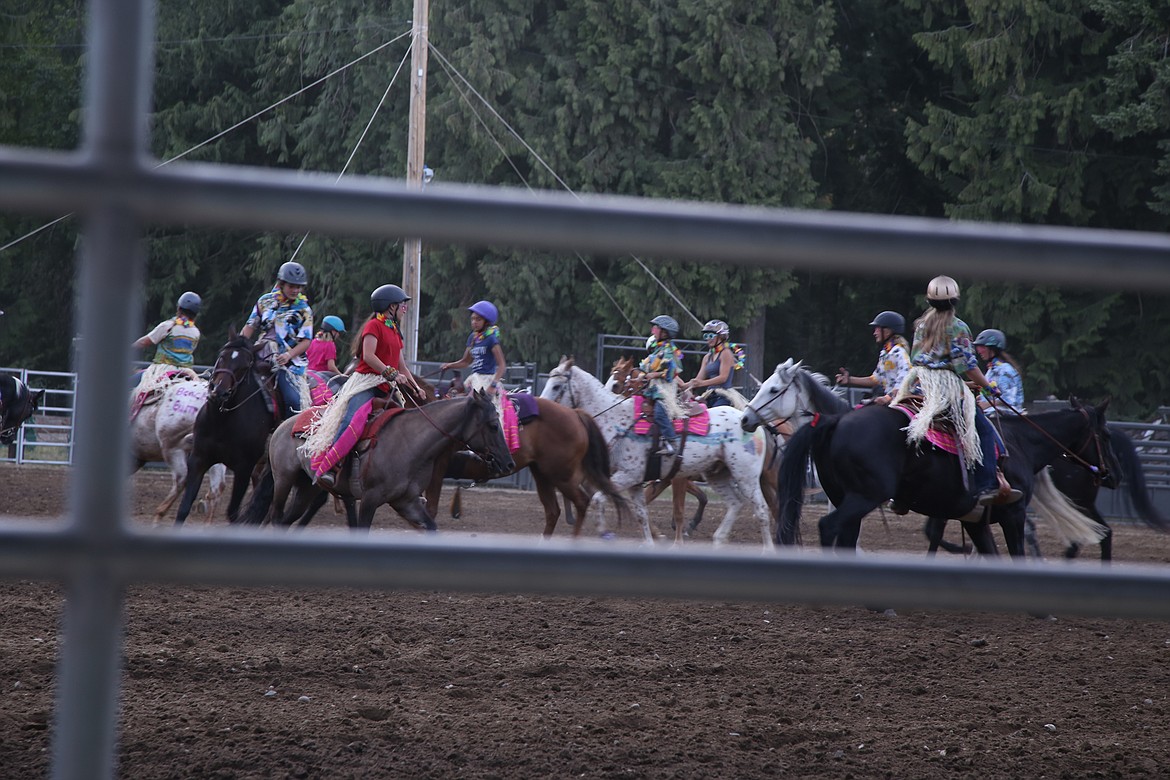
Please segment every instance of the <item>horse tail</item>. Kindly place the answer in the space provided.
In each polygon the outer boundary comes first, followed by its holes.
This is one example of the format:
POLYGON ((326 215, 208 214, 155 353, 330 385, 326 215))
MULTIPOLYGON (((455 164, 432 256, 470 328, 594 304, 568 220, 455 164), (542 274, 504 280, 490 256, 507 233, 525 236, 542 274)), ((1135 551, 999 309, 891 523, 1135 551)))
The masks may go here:
POLYGON ((239 523, 249 525, 260 525, 264 522, 272 503, 274 495, 274 480, 271 465, 266 465, 257 484, 253 490, 250 501, 240 516, 239 523))
POLYGON ((609 447, 599 427, 591 416, 583 411, 577 410, 577 415, 585 429, 587 434, 587 448, 581 464, 587 481, 596 489, 612 501, 619 516, 619 522, 623 519, 628 508, 628 503, 625 497, 613 484, 611 480, 612 468, 609 455, 609 447))
POLYGON ((800 522, 803 505, 808 464, 816 449, 830 442, 841 415, 821 415, 815 421, 800 428, 789 438, 783 449, 779 470, 777 497, 778 524, 776 534, 777 543, 785 545, 801 544, 800 522))
POLYGON ((1111 447, 1121 469, 1120 479, 1128 483, 1129 490, 1126 498, 1140 517, 1149 527, 1165 532, 1170 530, 1170 523, 1151 502, 1144 474, 1136 448, 1131 438, 1122 430, 1113 426, 1108 426, 1111 447))
POLYGON ((1082 512, 1076 505, 1057 489, 1047 469, 1041 469, 1036 476, 1031 506, 1041 518, 1049 521, 1057 534, 1067 546, 1074 543, 1079 545, 1098 544, 1109 532, 1106 527, 1096 522, 1082 512))

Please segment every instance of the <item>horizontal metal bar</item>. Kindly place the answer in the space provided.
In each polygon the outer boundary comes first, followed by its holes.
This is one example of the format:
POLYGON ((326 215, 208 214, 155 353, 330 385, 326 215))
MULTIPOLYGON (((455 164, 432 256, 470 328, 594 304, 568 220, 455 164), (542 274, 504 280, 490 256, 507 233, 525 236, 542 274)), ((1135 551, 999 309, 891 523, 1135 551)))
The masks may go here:
POLYGON ((78 156, 0 148, 0 208, 57 215, 66 210, 84 210, 117 200, 145 221, 301 232, 307 229, 357 236, 384 237, 418 236, 430 241, 622 254, 635 253, 776 267, 798 267, 834 272, 922 275, 948 271, 961 277, 1099 286, 1105 278, 1110 288, 1170 289, 1170 235, 1036 226, 966 223, 921 218, 780 209, 547 192, 538 194, 516 189, 433 184, 422 191, 410 189, 403 181, 354 177, 338 182, 323 174, 217 165, 177 164, 153 171, 147 166, 112 173, 87 164, 78 156))
POLYGON ((1170 619, 1170 569, 1133 565, 1103 569, 1084 564, 953 561, 898 555, 841 556, 808 550, 780 550, 768 556, 753 548, 653 548, 623 543, 525 539, 512 536, 420 535, 403 534, 366 536, 329 532, 276 536, 271 532, 243 529, 190 532, 133 532, 106 539, 100 548, 87 548, 71 530, 54 533, 0 525, 0 571, 8 576, 61 579, 97 564, 127 583, 139 581, 255 586, 284 585, 308 588, 326 586, 490 592, 530 592, 822 604, 1007 611, 1117 617, 1170 619))

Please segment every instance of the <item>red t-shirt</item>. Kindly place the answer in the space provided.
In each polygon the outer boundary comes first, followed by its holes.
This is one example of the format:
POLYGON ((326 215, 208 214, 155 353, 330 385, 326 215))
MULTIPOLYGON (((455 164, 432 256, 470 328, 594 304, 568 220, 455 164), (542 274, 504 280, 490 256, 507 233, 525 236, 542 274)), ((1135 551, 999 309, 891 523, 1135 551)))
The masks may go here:
POLYGON ((392 327, 389 320, 383 322, 375 318, 367 321, 361 332, 358 351, 358 362, 355 369, 355 373, 374 374, 380 373, 366 363, 363 357, 364 351, 363 344, 367 335, 373 335, 377 339, 375 354, 384 364, 395 369, 400 369, 400 356, 404 345, 402 337, 396 327, 392 327))

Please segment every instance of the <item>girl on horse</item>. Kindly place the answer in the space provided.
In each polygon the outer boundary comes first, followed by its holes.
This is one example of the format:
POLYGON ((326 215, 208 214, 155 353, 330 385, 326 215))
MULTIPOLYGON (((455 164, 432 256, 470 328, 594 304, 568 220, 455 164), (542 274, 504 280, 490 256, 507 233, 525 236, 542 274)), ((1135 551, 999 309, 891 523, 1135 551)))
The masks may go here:
POLYGON ((895 402, 900 401, 919 387, 923 398, 922 408, 907 429, 907 442, 913 444, 921 442, 934 418, 943 418, 952 423, 966 462, 972 467, 980 466, 975 475, 975 491, 980 505, 1017 502, 1023 495, 1012 487, 1001 491, 996 468, 996 446, 1003 452, 1003 446, 991 424, 979 409, 972 393, 963 380, 968 379, 995 397, 1000 394, 979 368, 971 343, 970 328, 954 314, 960 294, 958 283, 948 276, 938 276, 929 283, 926 296, 930 308, 916 321, 911 357, 912 367, 899 389, 895 402))
MULTIPOLYGON (((675 452, 674 443, 678 439, 667 404, 677 408, 675 380, 681 368, 679 355, 671 340, 678 335, 679 325, 675 319, 667 315, 659 315, 650 321, 652 325, 651 336, 654 340, 653 350, 641 362, 639 367, 643 372, 647 382, 642 391, 643 398, 653 403, 655 421, 658 426, 663 447, 655 454, 672 456, 675 452)), ((680 411, 674 416, 682 416, 680 411)))
POLYGON ((397 285, 388 284, 378 287, 371 295, 371 313, 355 340, 353 350, 357 358, 357 364, 350 378, 310 426, 308 438, 299 450, 309 458, 316 484, 327 489, 333 488, 337 480, 336 468, 357 442, 371 413, 374 398, 390 398, 394 386, 408 388, 418 399, 423 396, 401 357, 403 342, 399 321, 411 298, 397 285))
POLYGON ((132 386, 141 388, 132 396, 138 403, 169 375, 178 372, 190 379, 195 379, 196 375, 192 367, 194 363, 193 353, 199 342, 201 335, 199 328, 195 324, 195 320, 201 309, 201 297, 193 291, 183 292, 177 302, 175 316, 159 323, 154 329, 134 342, 134 348, 144 348, 155 344, 157 348, 151 366, 135 375, 132 386))
POLYGON ((304 376, 307 365, 305 354, 311 344, 313 333, 313 318, 312 311, 303 292, 307 284, 307 272, 299 263, 288 261, 278 269, 277 280, 272 290, 259 298, 240 334, 248 340, 257 334, 273 342, 278 350, 273 359, 277 365, 276 382, 284 401, 284 418, 290 417, 298 411, 309 407, 311 403, 304 376))
POLYGON ((691 380, 682 384, 683 389, 709 388, 704 401, 709 408, 724 406, 734 406, 731 400, 731 389, 735 370, 743 365, 740 356, 729 343, 730 328, 725 321, 714 319, 706 323, 702 329, 702 336, 708 346, 708 350, 702 359, 696 376, 691 380))
POLYGON ((472 331, 468 337, 464 354, 459 360, 441 364, 441 371, 471 366, 471 372, 464 382, 467 393, 479 389, 489 393, 499 411, 504 390, 501 381, 505 371, 506 363, 500 340, 500 332, 497 323, 499 314, 496 306, 488 300, 481 300, 469 307, 472 331))
MULTIPOLYGON (((1021 373, 1015 360, 1006 350, 1006 338, 1003 332, 997 329, 984 329, 976 338, 973 343, 976 352, 986 365, 985 374, 992 386, 998 389, 1003 402, 1002 410, 1004 414, 1014 415, 1016 410, 1022 410, 1025 403, 1021 373)), ((979 402, 980 407, 988 417, 994 417, 1000 412, 1000 406, 980 397, 979 402)))
POLYGON ((346 330, 344 323, 339 317, 332 315, 324 317, 322 329, 316 333, 306 353, 308 370, 335 373, 340 373, 336 361, 337 356, 336 339, 339 334, 344 334, 346 330))
POLYGON ((903 335, 906 321, 902 315, 892 311, 883 311, 876 316, 870 325, 873 329, 874 340, 882 346, 874 372, 867 377, 853 377, 847 369, 841 367, 836 377, 837 384, 846 387, 880 388, 883 394, 872 401, 878 405, 888 405, 911 369, 910 354, 910 347, 903 335))

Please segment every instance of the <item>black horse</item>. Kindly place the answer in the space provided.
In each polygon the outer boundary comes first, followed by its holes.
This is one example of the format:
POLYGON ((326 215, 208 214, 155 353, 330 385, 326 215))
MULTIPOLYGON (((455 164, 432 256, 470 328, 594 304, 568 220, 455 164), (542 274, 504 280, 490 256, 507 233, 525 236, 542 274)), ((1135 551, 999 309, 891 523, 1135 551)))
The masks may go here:
MULTIPOLYGON (((798 543, 804 476, 810 456, 816 464, 822 487, 835 508, 821 519, 819 527, 822 546, 856 548, 862 518, 892 496, 900 504, 929 517, 944 519, 965 518, 975 509, 975 497, 965 488, 957 457, 929 445, 918 448, 907 447, 905 429, 908 420, 902 412, 883 406, 870 406, 842 415, 824 415, 797 431, 787 444, 780 470, 778 543, 798 543)), ((1003 529, 1010 553, 1023 555, 1025 507, 1032 496, 1037 472, 1069 450, 1077 450, 1091 441, 1093 452, 1102 453, 1109 447, 1105 430, 1104 407, 1082 406, 1074 401, 1073 408, 1029 417, 1028 422, 1004 420, 1004 437, 1011 455, 1004 469, 1010 483, 1024 492, 1024 500, 1008 506, 993 508, 993 514, 1003 529)), ((970 523, 969 530, 987 536, 986 524, 970 523)))
POLYGON ((8 374, 2 374, 0 378, 0 444, 8 445, 13 443, 21 426, 37 411, 45 390, 31 391, 20 379, 8 374))
POLYGON ((188 460, 188 479, 176 518, 176 524, 183 524, 198 495, 204 475, 214 464, 223 463, 233 474, 233 487, 227 511, 228 519, 234 523, 254 469, 264 454, 268 436, 278 421, 272 406, 272 396, 258 373, 264 365, 258 358, 260 347, 251 344, 231 329, 228 342, 219 351, 209 384, 209 398, 197 415, 194 426, 192 448, 188 460))
MULTIPOLYGON (((1139 456, 1132 440, 1124 430, 1110 425, 1108 431, 1112 461, 1109 465, 1109 476, 1103 480, 1094 479, 1093 475, 1070 460, 1061 459, 1051 465, 1050 471, 1054 485, 1084 512, 1109 531, 1100 541, 1100 556, 1103 563, 1112 559, 1112 531, 1095 506, 1100 487, 1118 489, 1124 485, 1128 489, 1124 496, 1141 520, 1150 528, 1164 532, 1170 531, 1170 523, 1151 502, 1139 456)), ((1074 543, 1065 550, 1065 558, 1076 558, 1081 545, 1074 543)))
MULTIPOLYGON (((1118 461, 1113 449, 1111 436, 1103 417, 1108 401, 1097 407, 1093 417, 1088 408, 1072 398, 1069 410, 1025 417, 1005 416, 999 422, 1009 455, 1005 463, 1005 474, 1014 485, 1025 492, 1024 500, 1013 506, 990 509, 986 517, 962 520, 977 552, 988 555, 997 554, 990 526, 999 522, 1009 553, 1014 556, 1024 556, 1027 542, 1036 550, 1035 539, 1028 539, 1028 519, 1025 511, 1030 500, 1039 493, 1038 510, 1056 523, 1068 538, 1076 538, 1078 529, 1090 529, 1087 538, 1096 541, 1109 530, 1095 512, 1089 513, 1071 496, 1059 489, 1052 477, 1052 468, 1061 467, 1071 484, 1083 483, 1116 486, 1118 461), (1086 429, 1079 439, 1070 440, 1050 434, 1042 425, 1051 413, 1069 416, 1070 412, 1082 417, 1086 429)), ((953 552, 964 551, 945 544, 941 541, 947 519, 931 516, 923 527, 933 553, 940 544, 953 552)))

